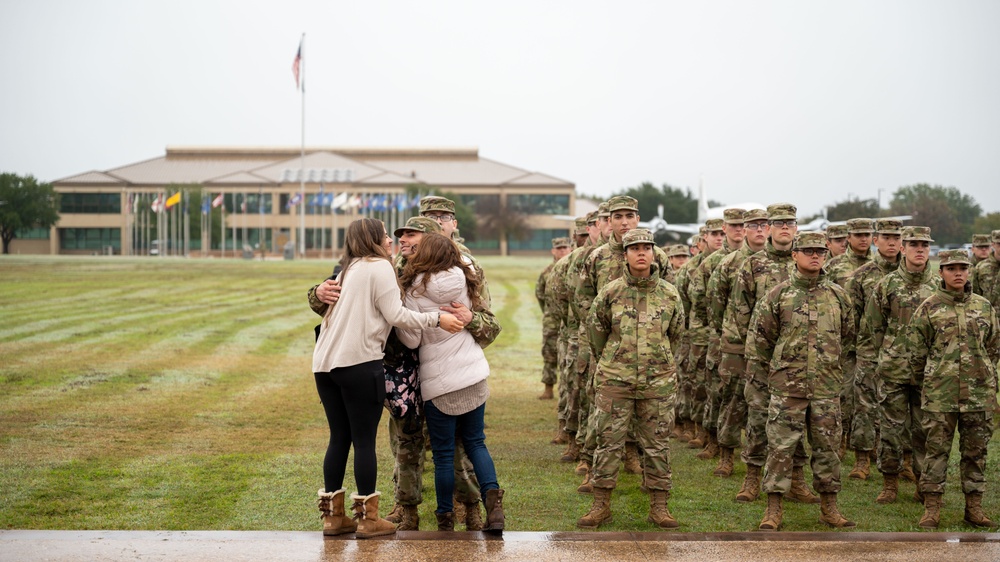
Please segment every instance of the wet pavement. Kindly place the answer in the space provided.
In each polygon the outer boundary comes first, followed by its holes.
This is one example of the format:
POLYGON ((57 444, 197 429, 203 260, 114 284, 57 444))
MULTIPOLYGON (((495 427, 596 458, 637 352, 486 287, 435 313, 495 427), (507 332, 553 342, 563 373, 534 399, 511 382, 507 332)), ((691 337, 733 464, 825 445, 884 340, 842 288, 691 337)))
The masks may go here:
POLYGON ((122 561, 129 560, 244 561, 276 560, 289 561, 460 561, 475 560, 525 561, 634 561, 647 560, 697 561, 723 560, 744 561, 851 561, 856 560, 913 562, 926 560, 971 562, 1000 560, 1000 534, 972 533, 666 533, 542 533, 508 532, 499 537, 479 533, 399 532, 394 536, 358 541, 351 535, 324 538, 319 532, 153 531, 43 531, 15 530, 0 532, 0 561, 122 561))

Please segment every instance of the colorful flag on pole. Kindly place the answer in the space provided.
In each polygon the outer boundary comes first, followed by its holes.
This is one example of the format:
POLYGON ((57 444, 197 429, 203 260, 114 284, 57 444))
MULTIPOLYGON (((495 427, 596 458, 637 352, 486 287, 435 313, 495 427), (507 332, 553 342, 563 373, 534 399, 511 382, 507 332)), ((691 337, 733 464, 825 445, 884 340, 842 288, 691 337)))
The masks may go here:
POLYGON ((300 85, 300 66, 302 59, 302 50, 304 39, 304 33, 298 49, 298 50, 293 62, 292 69, 296 85, 296 90, 301 88, 304 92, 304 81, 300 85))
POLYGON ((212 202, 211 204, 212 208, 216 208, 223 204, 224 200, 224 196, 221 192, 212 202))
POLYGON ((166 210, 177 204, 181 202, 181 192, 177 192, 166 200, 165 206, 166 210))
POLYGON ((303 200, 302 193, 295 193, 289 200, 285 208, 290 208, 297 205, 303 200))
POLYGON ((161 193, 151 202, 150 207, 153 212, 159 213, 164 211, 164 206, 163 199, 164 197, 162 193, 161 193))

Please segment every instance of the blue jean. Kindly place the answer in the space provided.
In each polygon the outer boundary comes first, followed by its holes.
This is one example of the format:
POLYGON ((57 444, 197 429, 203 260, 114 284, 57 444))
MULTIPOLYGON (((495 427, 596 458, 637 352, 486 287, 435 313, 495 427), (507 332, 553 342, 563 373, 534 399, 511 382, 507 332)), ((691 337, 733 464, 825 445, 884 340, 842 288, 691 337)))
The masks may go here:
POLYGON ((453 494, 455 485, 454 466, 454 458, 456 438, 460 439, 471 462, 480 485, 481 494, 485 498, 487 490, 499 489, 494 463, 485 444, 484 425, 485 404, 467 413, 457 416, 453 416, 443 413, 434 406, 432 400, 424 403, 426 420, 429 434, 435 467, 435 488, 437 503, 436 513, 453 513, 453 494))

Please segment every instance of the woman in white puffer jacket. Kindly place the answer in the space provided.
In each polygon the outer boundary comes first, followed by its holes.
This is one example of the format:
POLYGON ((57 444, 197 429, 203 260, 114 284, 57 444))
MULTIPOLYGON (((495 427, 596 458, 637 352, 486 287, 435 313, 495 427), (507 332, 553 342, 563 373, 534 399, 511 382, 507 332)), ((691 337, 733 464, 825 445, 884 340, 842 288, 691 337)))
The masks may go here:
MULTIPOLYGON (((435 328, 413 330, 396 328, 402 344, 419 351, 419 380, 435 467, 436 514, 439 530, 453 530, 454 453, 457 437, 461 439, 466 453, 473 465, 486 506, 487 519, 483 531, 502 532, 504 523, 502 504, 503 492, 498 485, 494 463, 485 444, 484 425, 485 402, 490 395, 486 380, 489 374, 489 366, 482 349, 466 329, 454 334, 435 328)), ((480 280, 467 260, 451 240, 439 234, 424 234, 415 252, 408 260, 400 279, 404 294, 404 306, 415 311, 432 312, 459 301, 473 311, 481 307, 478 297, 480 280)))

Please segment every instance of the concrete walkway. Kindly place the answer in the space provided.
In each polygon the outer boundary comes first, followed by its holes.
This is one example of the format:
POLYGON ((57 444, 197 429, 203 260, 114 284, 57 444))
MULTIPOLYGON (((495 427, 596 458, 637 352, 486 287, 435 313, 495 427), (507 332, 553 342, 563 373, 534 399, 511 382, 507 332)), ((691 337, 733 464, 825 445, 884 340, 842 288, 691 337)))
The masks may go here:
POLYGON ((1000 560, 1000 534, 970 533, 726 533, 709 534, 679 533, 540 533, 506 532, 502 538, 476 533, 400 532, 391 537, 356 541, 352 535, 324 539, 319 532, 149 531, 12 531, 0 531, 0 561, 124 561, 128 560, 245 561, 279 560, 286 561, 469 561, 490 560, 513 561, 634 561, 652 560, 691 561, 719 560, 784 562, 823 561, 952 561, 971 562, 1000 560))

